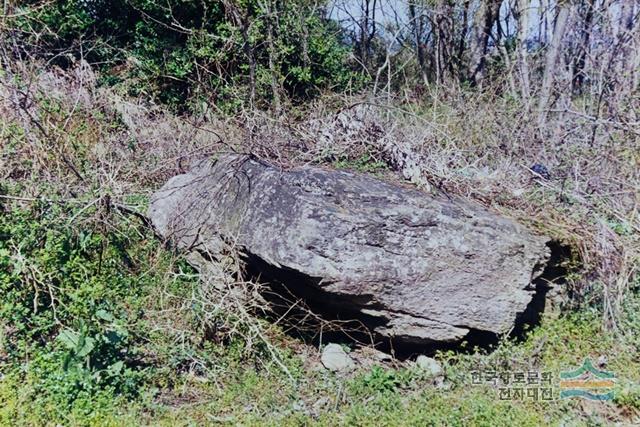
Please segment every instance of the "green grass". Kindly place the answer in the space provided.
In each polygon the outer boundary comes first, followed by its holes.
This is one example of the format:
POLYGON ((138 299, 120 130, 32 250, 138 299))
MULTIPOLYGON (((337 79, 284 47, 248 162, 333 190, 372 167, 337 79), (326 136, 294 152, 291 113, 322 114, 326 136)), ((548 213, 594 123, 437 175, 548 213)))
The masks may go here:
MULTIPOLYGON (((238 336, 216 344, 203 338, 202 308, 190 297, 199 283, 186 264, 174 261, 174 256, 142 228, 119 216, 110 217, 110 233, 79 231, 67 223, 81 209, 54 204, 35 204, 29 208, 12 206, 0 219, 0 286, 2 290, 0 309, 0 424, 5 425, 195 425, 217 423, 252 425, 532 425, 554 424, 597 425, 613 420, 631 423, 640 412, 639 369, 640 297, 630 292, 622 322, 624 336, 602 331, 600 313, 594 308, 545 320, 521 342, 504 341, 491 352, 480 350, 466 354, 449 351, 437 355, 446 368, 446 380, 440 388, 413 367, 394 369, 379 366, 360 370, 346 379, 312 367, 291 350, 298 343, 272 327, 272 336, 292 377, 285 374, 261 346, 251 347, 238 336), (618 378, 614 401, 586 405, 577 400, 542 402, 500 400, 497 386, 472 384, 471 372, 494 369, 505 371, 547 371, 555 374, 580 365, 586 356, 594 360, 603 355, 608 357, 607 369, 618 378), (174 309, 168 324, 162 313, 174 309), (164 329, 169 324, 179 332, 164 329)), ((81 215, 91 220, 97 214, 88 208, 81 215)))
MULTIPOLYGON (((47 146, 42 147, 41 162, 34 161, 26 137, 28 130, 1 119, 0 138, 7 141, 1 152, 17 178, 0 183, 0 194, 35 194, 53 198, 65 194, 72 202, 12 202, 0 198, 0 425, 149 425, 186 426, 209 424, 246 425, 402 425, 471 426, 606 425, 616 421, 625 426, 640 422, 640 283, 628 292, 618 332, 603 331, 600 308, 587 306, 554 318, 547 318, 521 342, 503 341, 494 351, 442 352, 436 356, 445 367, 446 379, 440 387, 414 367, 373 366, 343 377, 315 368, 318 360, 304 360, 295 350, 303 345, 262 319, 255 319, 267 333, 291 377, 274 362, 270 352, 233 313, 212 312, 195 272, 138 221, 100 203, 87 205, 111 191, 97 175, 91 153, 97 141, 107 140, 116 119, 99 114, 50 112, 54 118, 43 123, 64 122, 68 113, 72 117, 68 133, 55 129, 89 183, 70 197, 68 183, 75 180, 47 146), (495 370, 506 372, 545 371, 554 374, 579 366, 586 357, 596 360, 603 355, 609 359, 606 368, 618 377, 612 402, 501 400, 497 386, 472 384, 472 371, 495 370), (50 168, 57 181, 42 181, 40 166, 50 168), (211 337, 212 324, 221 332, 211 337)), ((332 166, 374 174, 386 173, 388 166, 367 155, 341 158, 332 166)), ((144 211, 150 189, 139 183, 117 200, 144 211)), ((629 223, 611 218, 610 228, 620 235, 630 237, 629 223)), ((535 186, 528 198, 542 203, 554 196, 535 186)), ((583 214, 567 206, 557 214, 581 222, 583 214)), ((586 283, 597 294, 598 282, 586 283)), ((549 235, 563 235, 561 231, 547 230, 549 235)))
POLYGON ((364 173, 369 173, 374 175, 378 175, 389 169, 388 165, 382 161, 377 160, 368 154, 363 154, 363 155, 354 159, 344 156, 334 162, 333 167, 340 169, 352 170, 364 173))
POLYGON ((596 315, 571 315, 547 322, 537 329, 522 343, 503 342, 496 351, 485 354, 462 355, 451 352, 439 355, 447 367, 447 381, 442 389, 437 387, 413 368, 393 370, 378 367, 357 374, 351 379, 341 379, 325 373, 312 374, 296 386, 284 385, 282 377, 251 373, 232 379, 232 385, 212 394, 210 402, 176 409, 159 417, 182 425, 215 419, 244 424, 314 423, 320 425, 475 425, 483 426, 508 425, 592 425, 605 424, 613 418, 630 423, 637 414, 637 384, 639 380, 637 348, 600 332, 596 315), (586 409, 579 400, 556 400, 549 402, 528 400, 500 401, 498 389, 488 385, 473 386, 471 378, 471 371, 499 367, 503 370, 517 371, 534 370, 553 372, 555 379, 558 372, 580 365, 584 357, 597 357, 604 353, 610 358, 607 369, 615 373, 623 386, 617 389, 615 402, 594 403, 591 409, 586 409), (297 401, 304 398, 304 409, 325 398, 327 404, 314 414, 306 414, 297 401), (276 397, 269 390, 280 390, 276 397))

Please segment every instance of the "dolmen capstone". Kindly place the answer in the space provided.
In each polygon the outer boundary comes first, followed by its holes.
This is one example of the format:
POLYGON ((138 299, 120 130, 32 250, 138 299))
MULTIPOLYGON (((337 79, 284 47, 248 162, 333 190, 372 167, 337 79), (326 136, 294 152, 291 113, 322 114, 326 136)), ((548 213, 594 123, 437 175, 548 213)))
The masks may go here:
POLYGON ((271 280, 280 278, 290 290, 299 295, 307 295, 321 305, 366 321, 376 336, 411 343, 455 343, 476 332, 500 335, 509 332, 531 304, 537 291, 535 284, 549 259, 548 239, 530 232, 515 221, 493 213, 472 201, 446 196, 434 196, 413 188, 388 182, 363 174, 307 166, 286 171, 248 155, 228 154, 200 163, 187 173, 173 177, 151 199, 149 216, 157 232, 182 250, 202 254, 212 261, 232 252, 238 254, 245 264, 271 280))

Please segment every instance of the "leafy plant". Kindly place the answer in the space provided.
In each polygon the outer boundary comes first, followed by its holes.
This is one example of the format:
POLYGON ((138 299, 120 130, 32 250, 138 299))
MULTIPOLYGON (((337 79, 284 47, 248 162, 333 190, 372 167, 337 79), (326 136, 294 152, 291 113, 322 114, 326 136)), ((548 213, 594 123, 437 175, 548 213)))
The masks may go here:
POLYGON ((112 313, 134 307, 143 285, 139 277, 123 266, 128 260, 126 241, 86 231, 76 232, 60 219, 66 209, 60 206, 35 204, 31 209, 12 209, 0 218, 0 290, 3 296, 0 307, 0 324, 4 325, 3 351, 15 367, 26 362, 26 377, 34 379, 34 390, 38 400, 54 402, 68 408, 83 396, 90 397, 102 393, 133 396, 137 394, 146 377, 129 328, 134 327, 136 319, 119 319, 112 313))
POLYGON ((383 393, 395 391, 399 387, 406 385, 410 379, 410 374, 406 371, 399 371, 391 369, 386 369, 379 366, 374 366, 362 379, 362 384, 365 389, 383 393))
MULTIPOLYGON (((72 56, 101 64, 106 71, 122 64, 120 75, 128 79, 128 87, 132 93, 150 95, 178 109, 190 105, 196 109, 202 101, 218 104, 223 110, 232 111, 252 101, 266 107, 285 95, 296 102, 319 95, 323 90, 342 90, 351 85, 357 87, 364 82, 364 77, 350 69, 347 61, 349 49, 340 38, 341 30, 337 24, 325 18, 315 2, 300 0, 282 2, 247 0, 239 2, 184 0, 161 2, 149 0, 57 0, 45 6, 39 1, 26 3, 26 12, 17 15, 12 27, 21 30, 16 33, 27 42, 22 46, 65 67, 72 56), (67 55, 51 54, 65 50, 67 55)), ((116 74, 110 72, 102 81, 117 82, 116 74)))

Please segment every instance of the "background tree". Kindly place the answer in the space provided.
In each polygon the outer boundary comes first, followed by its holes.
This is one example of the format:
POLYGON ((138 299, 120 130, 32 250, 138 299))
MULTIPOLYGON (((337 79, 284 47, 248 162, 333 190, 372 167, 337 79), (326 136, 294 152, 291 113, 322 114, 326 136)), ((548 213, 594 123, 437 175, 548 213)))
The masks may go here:
POLYGON ((560 52, 560 48, 567 24, 571 5, 568 0, 560 0, 557 5, 557 15, 553 26, 553 30, 551 42, 547 49, 544 69, 543 74, 538 106, 539 112, 539 126, 543 128, 546 115, 546 110, 548 106, 554 80, 554 76, 557 72, 556 66, 560 52))

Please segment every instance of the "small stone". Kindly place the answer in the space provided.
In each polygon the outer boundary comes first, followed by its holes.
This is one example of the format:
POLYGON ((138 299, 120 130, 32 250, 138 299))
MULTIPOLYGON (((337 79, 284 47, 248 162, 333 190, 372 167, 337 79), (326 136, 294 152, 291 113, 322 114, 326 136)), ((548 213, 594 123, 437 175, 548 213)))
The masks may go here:
POLYGON ((512 191, 512 195, 516 197, 520 197, 521 196, 525 193, 526 189, 522 188, 518 188, 520 189, 515 189, 512 191))
POLYGON ((546 166, 542 164, 536 163, 531 166, 530 169, 532 171, 536 174, 543 178, 543 179, 548 180, 551 178, 551 174, 546 166))
POLYGON ((293 411, 300 412, 307 412, 306 404, 303 400, 299 400, 299 401, 294 402, 292 406, 293 411))
POLYGON ((391 355, 377 349, 373 347, 359 347, 353 351, 352 355, 355 360, 365 359, 374 362, 387 362, 393 359, 391 355))
POLYGON ((353 361, 340 345, 331 343, 324 347, 324 349, 322 353, 321 360, 324 367, 329 370, 335 372, 350 371, 355 365, 353 361))
POLYGON ((372 353, 372 358, 380 362, 388 362, 393 360, 392 356, 389 354, 385 353, 381 351, 374 350, 372 353))
POLYGON ((320 397, 312 406, 312 408, 315 413, 319 413, 319 412, 330 404, 330 400, 326 397, 320 397))
POLYGON ((608 359, 606 355, 601 355, 597 360, 597 366, 601 368, 607 367, 606 366, 608 362, 608 359))
POLYGON ((435 360, 424 355, 419 355, 416 360, 416 366, 423 371, 428 374, 429 377, 434 378, 440 377, 444 375, 444 371, 440 363, 435 360))

